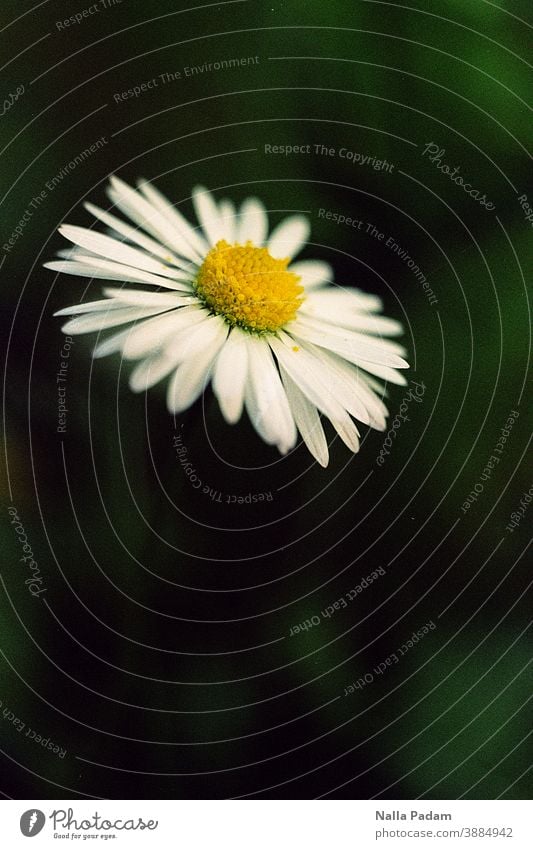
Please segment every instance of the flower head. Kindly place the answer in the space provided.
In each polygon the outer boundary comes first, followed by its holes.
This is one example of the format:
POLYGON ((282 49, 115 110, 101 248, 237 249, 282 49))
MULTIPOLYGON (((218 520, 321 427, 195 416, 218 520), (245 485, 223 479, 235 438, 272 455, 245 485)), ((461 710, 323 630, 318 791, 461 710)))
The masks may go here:
POLYGON ((313 456, 324 466, 328 464, 328 449, 320 414, 328 418, 346 445, 354 452, 359 449, 359 432, 353 419, 384 431, 387 417, 381 380, 402 384, 406 381, 398 370, 407 367, 403 348, 388 338, 402 332, 399 322, 380 316, 381 300, 360 291, 333 286, 331 266, 319 260, 292 261, 307 241, 309 226, 303 215, 290 216, 268 235, 268 218, 263 204, 256 198, 247 199, 237 212, 230 200, 215 201, 210 192, 198 186, 192 194, 199 225, 197 229, 152 185, 142 180, 135 190, 113 176, 108 193, 112 202, 135 226, 89 203, 85 207, 109 228, 110 236, 76 226, 61 226, 60 231, 75 247, 60 252, 60 260, 45 264, 52 270, 121 283, 104 289, 104 299, 64 308, 55 314, 74 316, 63 327, 64 333, 75 334, 122 328, 95 345, 95 358, 118 352, 137 363, 130 376, 130 388, 139 393, 168 377, 167 403, 170 413, 182 412, 198 398, 210 381, 227 423, 239 421, 244 406, 258 434, 284 454, 296 445, 298 431, 313 456))

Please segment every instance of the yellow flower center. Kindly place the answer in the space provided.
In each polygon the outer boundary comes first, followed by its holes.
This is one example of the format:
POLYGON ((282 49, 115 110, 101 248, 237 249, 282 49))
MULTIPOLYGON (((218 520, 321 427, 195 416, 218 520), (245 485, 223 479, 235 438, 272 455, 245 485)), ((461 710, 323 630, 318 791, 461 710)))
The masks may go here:
POLYGON ((276 330, 295 318, 298 309, 303 301, 303 287, 299 285, 300 276, 286 270, 290 259, 274 259, 265 248, 256 248, 249 242, 244 245, 231 245, 221 239, 208 253, 199 271, 195 285, 198 296, 212 311, 223 316, 230 325, 238 325, 247 330, 259 333, 276 330))

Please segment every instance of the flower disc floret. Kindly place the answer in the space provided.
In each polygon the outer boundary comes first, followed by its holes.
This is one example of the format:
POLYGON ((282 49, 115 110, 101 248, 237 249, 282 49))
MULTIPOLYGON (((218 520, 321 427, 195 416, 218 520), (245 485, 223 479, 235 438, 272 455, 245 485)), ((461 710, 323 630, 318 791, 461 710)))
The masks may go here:
POLYGON ((297 312, 303 301, 303 286, 299 285, 300 276, 287 270, 290 259, 274 259, 266 248, 256 248, 249 242, 244 245, 232 245, 221 239, 208 253, 198 273, 195 286, 198 296, 213 312, 221 316, 232 326, 238 325, 244 329, 257 333, 274 332, 295 318, 297 312))

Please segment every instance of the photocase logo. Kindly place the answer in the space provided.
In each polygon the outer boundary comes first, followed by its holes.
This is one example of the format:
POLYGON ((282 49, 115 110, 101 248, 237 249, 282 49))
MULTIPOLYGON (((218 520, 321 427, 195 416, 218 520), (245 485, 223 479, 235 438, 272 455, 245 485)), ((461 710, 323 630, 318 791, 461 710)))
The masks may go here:
POLYGON ((23 814, 20 819, 20 828, 23 835, 27 837, 33 837, 40 833, 45 824, 46 818, 43 812, 37 809, 30 809, 23 814))

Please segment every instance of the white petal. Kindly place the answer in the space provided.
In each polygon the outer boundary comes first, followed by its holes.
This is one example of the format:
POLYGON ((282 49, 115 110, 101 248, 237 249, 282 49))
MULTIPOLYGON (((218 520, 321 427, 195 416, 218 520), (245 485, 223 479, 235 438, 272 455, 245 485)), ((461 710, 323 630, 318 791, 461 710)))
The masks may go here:
POLYGON ((57 272, 97 279, 113 280, 125 282, 138 282, 158 286, 177 291, 191 291, 190 278, 185 276, 183 272, 176 272, 175 279, 171 281, 166 278, 160 277, 133 268, 96 257, 84 255, 77 261, 63 260, 45 263, 44 267, 57 272))
POLYGON ((56 257, 58 258, 75 261, 83 261, 88 258, 94 260, 94 259, 103 260, 100 256, 92 252, 82 249, 75 245, 70 245, 68 248, 57 250, 56 257))
POLYGON ((83 205, 89 212, 104 223, 113 230, 150 253, 164 260, 165 262, 174 264, 181 268, 187 269, 189 263, 181 259, 170 253, 168 248, 149 237, 143 232, 122 221, 122 220, 108 212, 88 202, 83 205))
MULTIPOLYGON (((146 356, 164 356, 164 349, 169 340, 184 330, 184 325, 192 328, 208 314, 199 307, 186 308, 159 315, 132 326, 109 337, 97 345, 93 352, 93 357, 98 358, 120 351, 127 347, 129 358, 136 359, 146 356)), ((175 360, 174 365, 180 360, 175 360)))
POLYGON ((178 231, 189 244, 196 254, 201 262, 210 248, 205 240, 193 227, 184 216, 158 189, 146 180, 139 180, 138 185, 139 189, 149 202, 163 214, 178 231))
POLYGON ((329 387, 310 369, 304 357, 301 356, 302 349, 295 353, 291 344, 291 338, 280 332, 280 339, 272 337, 268 340, 281 364, 309 401, 320 409, 329 419, 345 443, 352 451, 357 452, 359 448, 358 431, 349 415, 332 394, 329 387))
POLYGON ((274 362, 270 348, 266 341, 250 335, 246 341, 248 351, 249 377, 245 401, 250 418, 254 427, 269 444, 276 444, 281 453, 285 453, 296 444, 297 432, 286 394, 274 362))
POLYGON ((123 305, 157 307, 175 307, 188 305, 197 300, 193 295, 183 296, 168 292, 153 292, 123 288, 107 287, 102 290, 106 296, 123 305))
POLYGON ((161 312, 160 308, 142 308, 126 307, 123 309, 113 309, 90 314, 83 315, 73 319, 62 326, 62 332, 68 334, 77 334, 93 332, 98 332, 110 328, 149 317, 161 312))
MULTIPOLYGON (((167 286, 166 280, 191 282, 196 276, 196 265, 192 271, 186 271, 182 268, 171 268, 153 260, 154 265, 159 267, 158 272, 143 270, 140 265, 134 265, 122 262, 118 259, 105 258, 101 254, 77 246, 65 251, 58 251, 57 255, 71 262, 87 263, 95 268, 108 268, 112 262, 112 268, 125 269, 125 274, 144 275, 149 274, 149 279, 157 278, 158 285, 167 286)), ((98 233, 94 234, 117 244, 124 244, 112 238, 98 233)), ((147 256, 139 251, 140 256, 147 256)), ((130 248, 131 251, 137 248, 130 248)))
POLYGON ((259 247, 263 246, 268 232, 268 219, 266 210, 262 202, 256 198, 252 197, 245 200, 240 209, 236 241, 240 244, 244 245, 249 240, 254 246, 259 247))
POLYGON ((254 428, 263 441, 270 445, 275 445, 276 441, 270 429, 265 428, 265 422, 260 416, 257 408, 257 404, 253 393, 250 379, 248 379, 245 385, 244 398, 244 404, 251 422, 254 428))
POLYGON ((330 419, 333 426, 345 444, 353 453, 358 453, 360 445, 358 436, 358 432, 352 420, 346 415, 338 419, 334 417, 330 419))
POLYGON ((280 366, 282 379, 294 419, 302 438, 313 457, 324 467, 328 466, 329 456, 328 447, 317 407, 311 404, 282 366, 280 366))
MULTIPOLYGON (((177 369, 179 365, 187 359, 183 352, 177 349, 175 345, 169 343, 169 330, 172 337, 184 340, 189 340, 196 334, 199 321, 196 317, 189 326, 180 328, 170 327, 164 328, 163 333, 159 332, 161 339, 160 346, 150 345, 150 338, 145 338, 144 352, 136 356, 146 356, 131 373, 130 380, 130 386, 134 392, 143 391, 152 386, 177 369), (162 345, 162 349, 158 350, 162 345)), ((128 338, 124 347, 129 343, 130 347, 129 353, 133 353, 135 359, 135 352, 133 347, 134 343, 138 353, 141 349, 143 340, 138 339, 132 344, 128 338)), ((202 335, 204 341, 201 350, 206 349, 206 333, 202 335)), ((201 322, 207 318, 207 313, 200 317, 201 322)))
MULTIPOLYGON (((309 344, 299 342, 300 349, 297 353, 301 361, 316 380, 326 387, 345 410, 365 424, 370 424, 370 417, 366 407, 361 399, 360 394, 356 391, 358 387, 355 380, 345 370, 336 366, 334 361, 328 361, 326 356, 327 352, 309 344)), ((293 342, 292 349, 296 347, 293 342)))
POLYGON ((219 354, 214 369, 212 384, 213 390, 217 398, 222 413, 226 421, 231 424, 235 423, 241 418, 244 399, 244 393, 248 372, 248 355, 246 343, 246 335, 238 328, 233 328, 230 334, 219 354))
POLYGON ((235 212, 235 206, 230 200, 224 199, 219 203, 219 213, 223 228, 223 236, 221 237, 231 244, 235 242, 236 229, 235 212))
POLYGON ((198 263, 198 252, 192 248, 179 231, 159 210, 144 197, 121 180, 113 175, 110 182, 111 184, 107 191, 108 195, 116 206, 137 224, 180 255, 194 263, 198 263))
POLYGON ((325 311, 335 308, 351 312, 357 310, 373 312, 381 310, 384 306, 381 300, 377 295, 372 295, 355 288, 347 288, 335 285, 319 289, 312 294, 314 307, 323 307, 325 311))
POLYGON ((79 315, 87 313, 92 313, 96 312, 100 313, 115 309, 123 309, 125 305, 108 299, 104 299, 95 301, 80 303, 61 309, 55 312, 53 316, 79 315))
POLYGON ((192 198, 197 217, 210 245, 213 246, 220 240, 224 238, 224 223, 222 219, 217 205, 212 195, 208 190, 201 186, 197 186, 193 189, 192 198))
POLYGON ((407 380, 402 373, 394 368, 379 365, 372 362, 365 362, 363 359, 357 362, 358 366, 368 372, 388 382, 403 386, 407 384, 407 380))
POLYGON ((312 290, 317 287, 322 286, 333 281, 334 272, 331 266, 325 262, 313 260, 304 260, 290 264, 288 271, 295 273, 301 277, 301 284, 308 290, 312 290))
POLYGON ((305 351, 300 347, 295 352, 292 339, 284 333, 280 332, 279 339, 274 336, 270 336, 268 341, 278 360, 288 374, 312 404, 320 410, 329 418, 342 419, 345 414, 345 409, 333 394, 329 385, 322 379, 322 375, 315 373, 309 363, 309 358, 305 356, 305 351))
POLYGON ((192 306, 169 312, 146 321, 132 329, 123 346, 123 355, 128 359, 137 359, 152 354, 172 343, 181 331, 194 327, 199 323, 207 319, 207 312, 196 306, 192 306))
POLYGON ((345 304, 325 304, 322 298, 318 299, 311 293, 305 300, 300 311, 301 315, 357 331, 378 335, 397 335, 403 332, 403 328, 400 322, 384 316, 378 316, 355 309, 349 310, 345 304))
MULTIPOLYGON (((389 317, 383 316, 366 315, 361 313, 350 315, 345 313, 341 321, 343 326, 359 332, 371 334, 377 336, 395 336, 403 334, 403 325, 398 321, 389 317)), ((329 320, 333 323, 337 323, 338 319, 337 314, 333 314, 329 320)), ((405 346, 398 346, 397 350, 406 351, 405 346)))
POLYGON ((218 316, 211 316, 203 309, 198 318, 191 322, 187 326, 183 326, 173 339, 167 340, 165 347, 166 355, 179 361, 183 361, 202 354, 203 350, 211 345, 212 341, 218 337, 224 328, 227 337, 229 326, 218 316))
POLYGON ((383 384, 379 381, 374 379, 368 374, 364 371, 358 369, 358 375, 361 380, 381 399, 388 397, 388 392, 383 384))
POLYGON ((106 339, 95 346, 92 356, 96 359, 121 351, 124 343, 131 332, 135 329, 134 324, 126 329, 107 337, 106 339))
POLYGON ((152 258, 142 251, 106 235, 80 227, 68 225, 62 225, 58 231, 67 239, 89 251, 110 260, 171 279, 175 279, 176 270, 159 261, 152 258))
POLYGON ((305 318, 299 318, 287 325, 287 330, 296 338, 300 338, 332 351, 357 364, 362 361, 371 362, 393 368, 409 368, 408 363, 396 353, 398 346, 389 340, 377 340, 366 337, 362 334, 309 319, 305 318))
POLYGON ((308 220, 304 217, 300 215, 295 215, 287 218, 276 227, 269 237, 267 246, 270 253, 273 257, 282 259, 288 257, 292 258, 305 244, 309 236, 310 228, 308 220))
POLYGON ((351 397, 352 404, 345 404, 347 410, 358 419, 379 430, 385 430, 388 411, 381 399, 377 397, 359 375, 357 367, 340 357, 325 350, 314 349, 326 370, 334 374, 346 386, 351 397), (357 405, 361 405, 366 412, 363 418, 357 411, 357 405))
POLYGON ((220 320, 209 344, 205 346, 194 356, 190 357, 178 367, 168 387, 167 400, 168 409, 172 413, 178 413, 189 407, 202 393, 210 378, 211 367, 227 337, 228 326, 224 321, 220 320))
POLYGON ((166 357, 164 353, 160 353, 151 357, 141 360, 132 371, 129 380, 129 386, 132 391, 137 393, 145 391, 155 385, 177 368, 177 364, 171 359, 166 357))

